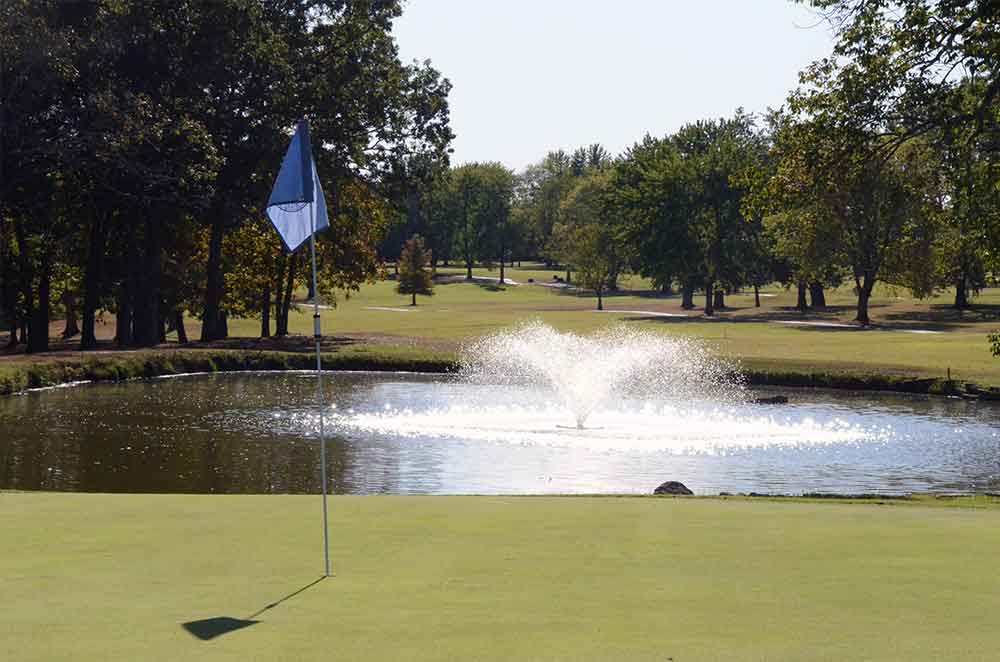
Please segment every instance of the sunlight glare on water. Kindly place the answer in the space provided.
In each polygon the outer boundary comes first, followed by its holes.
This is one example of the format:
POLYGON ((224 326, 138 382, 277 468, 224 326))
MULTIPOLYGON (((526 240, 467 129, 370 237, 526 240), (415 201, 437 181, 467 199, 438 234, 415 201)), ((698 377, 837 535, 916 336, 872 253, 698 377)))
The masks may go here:
POLYGON ((639 408, 602 409, 591 413, 584 428, 559 423, 569 423, 572 417, 559 403, 545 406, 486 406, 462 405, 418 411, 391 408, 334 419, 334 425, 360 433, 415 438, 444 438, 525 445, 540 445, 581 448, 590 450, 667 452, 685 454, 724 454, 732 450, 779 446, 800 447, 820 444, 878 442, 891 437, 891 428, 867 427, 838 418, 822 421, 810 419, 793 420, 786 416, 766 414, 747 406, 720 407, 709 404, 698 406, 647 405, 639 408))

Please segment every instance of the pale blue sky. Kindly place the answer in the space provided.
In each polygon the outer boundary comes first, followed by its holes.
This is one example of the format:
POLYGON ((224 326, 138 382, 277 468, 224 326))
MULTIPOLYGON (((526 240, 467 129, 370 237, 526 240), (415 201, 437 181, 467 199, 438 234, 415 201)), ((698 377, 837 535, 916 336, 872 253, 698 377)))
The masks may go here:
POLYGON ((455 133, 453 163, 495 159, 517 170, 542 158, 547 151, 601 142, 615 155, 647 133, 661 136, 697 119, 728 116, 741 106, 754 113, 781 105, 788 91, 797 85, 797 72, 810 62, 829 54, 833 43, 828 30, 811 11, 787 0, 504 0, 408 0, 394 29, 404 61, 429 59, 454 84, 450 97, 452 125, 455 133))

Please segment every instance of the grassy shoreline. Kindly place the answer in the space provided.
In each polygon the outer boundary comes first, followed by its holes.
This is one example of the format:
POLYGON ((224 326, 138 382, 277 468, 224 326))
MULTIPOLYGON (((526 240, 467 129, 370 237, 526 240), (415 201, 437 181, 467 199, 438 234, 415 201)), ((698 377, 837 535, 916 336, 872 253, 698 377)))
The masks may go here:
MULTIPOLYGON (((946 292, 924 300, 914 300, 891 288, 878 288, 871 304, 876 326, 864 330, 851 323, 854 296, 849 287, 828 291, 825 309, 797 311, 795 293, 778 286, 762 288, 760 308, 748 292, 727 297, 727 308, 706 319, 699 310, 682 310, 680 297, 651 291, 649 282, 635 276, 623 278, 620 291, 606 299, 606 310, 599 315, 587 293, 569 292, 541 286, 558 272, 530 265, 509 269, 507 275, 522 284, 498 288, 485 281, 463 281, 464 271, 444 268, 438 272, 458 277, 437 282, 435 296, 412 307, 389 280, 368 284, 327 311, 324 364, 331 369, 446 371, 454 368, 458 348, 467 340, 498 332, 532 319, 549 325, 558 331, 585 334, 616 325, 692 340, 723 359, 735 362, 751 384, 895 391, 966 396, 966 381, 1000 387, 1000 360, 991 355, 986 334, 1000 327, 1000 287, 984 290, 971 310, 955 311, 946 292)), ((80 353, 74 341, 60 339, 61 321, 51 324, 52 352, 32 356, 6 350, 0 357, 0 395, 78 380, 112 381, 182 372, 311 368, 312 310, 299 304, 290 312, 288 337, 261 339, 259 319, 231 319, 228 340, 178 345, 172 332, 164 345, 144 350, 121 350, 113 345, 114 315, 102 315, 97 331, 100 350, 80 353)), ((199 337, 199 321, 187 318, 187 336, 199 337)), ((477 268, 473 273, 482 278, 495 277, 497 272, 477 268)), ((986 396, 1000 399, 1000 391, 986 396)))
MULTIPOLYGON (((195 372, 225 372, 275 370, 309 370, 315 367, 314 355, 303 352, 242 349, 153 349, 135 352, 86 354, 56 358, 41 356, 34 360, 0 365, 0 396, 16 394, 30 389, 56 386, 80 381, 113 382, 195 372)), ((918 394, 973 397, 962 382, 940 378, 926 378, 915 375, 857 371, 795 369, 760 361, 740 366, 740 371, 750 385, 825 388, 858 390, 891 391, 918 394)), ((458 356, 455 352, 429 350, 421 347, 394 347, 382 345, 360 345, 322 354, 324 370, 404 371, 432 373, 447 373, 458 369, 458 356)))

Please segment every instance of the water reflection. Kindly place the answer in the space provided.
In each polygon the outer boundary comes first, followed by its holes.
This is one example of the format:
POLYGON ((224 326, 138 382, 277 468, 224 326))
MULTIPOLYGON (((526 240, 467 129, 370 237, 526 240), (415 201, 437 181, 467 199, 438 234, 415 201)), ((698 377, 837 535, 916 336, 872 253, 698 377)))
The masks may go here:
MULTIPOLYGON (((556 427, 566 414, 542 392, 533 389, 472 387, 435 376, 331 372, 326 376, 329 407, 328 475, 333 493, 646 493, 665 479, 679 479, 700 493, 755 491, 791 493, 810 491, 894 493, 924 491, 982 492, 1000 490, 1000 410, 974 403, 893 395, 795 391, 792 406, 720 408, 709 401, 682 406, 626 401, 594 414, 586 431, 556 427)), ((298 373, 258 373, 180 377, 115 385, 103 384, 37 392, 0 400, 0 489, 123 492, 283 493, 319 491, 313 375, 298 373)))

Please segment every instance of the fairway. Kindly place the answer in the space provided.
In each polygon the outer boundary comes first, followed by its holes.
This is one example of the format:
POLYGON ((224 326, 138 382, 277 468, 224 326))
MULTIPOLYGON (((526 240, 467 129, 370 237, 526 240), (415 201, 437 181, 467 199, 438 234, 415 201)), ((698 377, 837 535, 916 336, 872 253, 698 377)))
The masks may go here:
MULTIPOLYGON (((595 312, 595 300, 589 292, 561 291, 539 285, 557 272, 535 268, 507 268, 507 277, 523 284, 497 289, 495 283, 458 281, 438 285, 432 297, 419 297, 417 307, 408 306, 408 298, 396 293, 392 280, 369 284, 323 315, 324 330, 331 335, 342 335, 385 344, 415 345, 448 351, 460 346, 464 341, 508 328, 526 320, 538 319, 562 331, 586 333, 617 323, 665 333, 702 339, 715 353, 741 361, 748 368, 808 373, 815 371, 872 373, 943 378, 950 372, 953 378, 1000 385, 1000 360, 992 357, 986 335, 1000 326, 1000 288, 984 290, 972 311, 953 311, 947 291, 925 300, 915 299, 899 288, 877 287, 872 304, 874 328, 863 330, 852 324, 855 297, 848 286, 827 293, 828 309, 803 313, 795 309, 795 292, 775 285, 764 288, 760 308, 754 307, 752 291, 727 297, 727 310, 717 312, 715 319, 705 319, 700 308, 684 312, 679 295, 661 296, 649 290, 649 282, 636 276, 623 278, 621 292, 605 298, 605 313, 595 312)), ((303 306, 289 319, 292 333, 309 334, 312 313, 303 306)), ((250 319, 233 321, 230 331, 234 336, 252 337, 259 332, 259 322, 250 319)), ((478 277, 498 277, 497 270, 476 269, 478 277)), ((195 338, 199 326, 193 319, 188 334, 195 338)))
MULTIPOLYGON (((464 281, 464 271, 454 268, 438 270, 441 277, 431 297, 418 297, 418 306, 409 306, 409 297, 397 293, 392 279, 365 284, 348 297, 342 294, 322 314, 322 330, 331 343, 328 349, 344 356, 387 358, 400 357, 444 361, 455 360, 458 350, 469 341, 537 319, 559 330, 586 334, 616 324, 701 340, 713 352, 759 372, 866 374, 973 381, 1000 387, 1000 360, 991 354, 987 335, 1000 327, 1000 288, 984 289, 971 310, 957 311, 951 307, 952 292, 945 290, 927 299, 912 299, 902 288, 876 287, 871 307, 874 326, 864 330, 853 324, 855 296, 848 286, 827 291, 828 308, 803 312, 795 309, 795 292, 774 284, 761 289, 761 307, 755 307, 752 291, 727 296, 727 308, 706 319, 700 307, 683 311, 679 294, 666 296, 651 290, 649 281, 636 275, 622 276, 620 291, 605 298, 605 312, 597 313, 591 292, 543 287, 562 271, 543 269, 541 264, 525 263, 524 268, 508 267, 506 277, 520 284, 498 288, 495 280, 464 281)), ((306 291, 299 291, 297 304, 290 312, 288 338, 260 339, 260 320, 231 318, 228 342, 177 344, 175 332, 153 350, 237 348, 246 351, 300 351, 312 346, 301 341, 312 333, 312 309, 303 303, 306 291)), ((76 352, 76 340, 57 340, 63 324, 58 320, 49 327, 56 352, 33 355, 14 353, 0 358, 0 379, 22 366, 56 360, 83 360, 89 354, 76 352)), ((119 348, 111 340, 115 329, 114 316, 107 314, 99 328, 103 351, 89 356, 127 355, 136 351, 119 348)), ((190 339, 199 338, 200 320, 188 316, 185 326, 190 339)), ((477 268, 473 273, 479 279, 496 279, 499 271, 477 268)))
POLYGON ((1000 539, 1000 507, 985 508, 706 499, 481 497, 336 497, 331 500, 334 577, 310 586, 321 574, 322 556, 318 496, 187 496, 0 493, 0 588, 5 608, 0 627, 0 649, 4 660, 670 660, 831 660, 995 660, 1000 640, 994 617, 1000 605, 1000 578, 994 570, 1000 539), (247 619, 257 623, 205 640, 192 635, 182 624, 222 617, 247 619))

